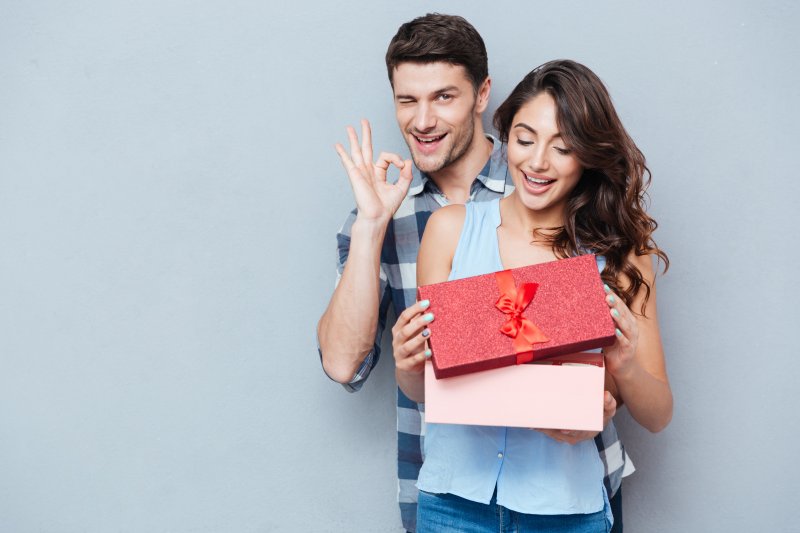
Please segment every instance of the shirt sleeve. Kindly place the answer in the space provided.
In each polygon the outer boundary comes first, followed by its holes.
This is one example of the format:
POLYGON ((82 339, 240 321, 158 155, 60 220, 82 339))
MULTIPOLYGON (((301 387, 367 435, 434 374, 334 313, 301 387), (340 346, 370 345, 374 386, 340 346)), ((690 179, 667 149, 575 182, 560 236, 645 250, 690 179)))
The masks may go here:
MULTIPOLYGON (((356 392, 361 388, 378 362, 381 350, 380 343, 386 323, 388 309, 391 302, 391 292, 388 285, 387 276, 382 263, 380 267, 380 283, 379 288, 380 296, 376 334, 372 349, 367 355, 364 360, 354 374, 353 378, 347 383, 341 384, 349 392, 356 392)), ((354 209, 348 216, 337 234, 337 262, 335 287, 339 285, 349 253, 352 227, 358 210, 354 209)), ((322 354, 318 336, 317 339, 317 346, 320 357, 322 363, 322 354)))

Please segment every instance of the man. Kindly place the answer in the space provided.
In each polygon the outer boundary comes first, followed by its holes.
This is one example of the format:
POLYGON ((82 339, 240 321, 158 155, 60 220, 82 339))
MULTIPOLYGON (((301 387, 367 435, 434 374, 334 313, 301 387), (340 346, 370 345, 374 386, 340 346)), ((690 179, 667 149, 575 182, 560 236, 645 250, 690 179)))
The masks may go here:
MULTIPOLYGON (((363 120, 361 145, 353 128, 348 128, 350 154, 340 145, 336 146, 350 179, 358 207, 349 215, 337 237, 339 255, 337 285, 330 302, 317 327, 320 355, 325 372, 351 392, 359 390, 378 360, 388 307, 392 304, 398 319, 392 331, 395 359, 423 358, 423 342, 429 333, 424 324, 433 319, 416 300, 416 257, 424 227, 431 213, 446 204, 491 200, 511 193, 513 186, 499 142, 484 132, 481 117, 488 103, 491 85, 484 42, 476 30, 462 17, 430 14, 402 25, 392 40, 386 53, 386 64, 394 95, 397 121, 414 161, 403 161, 398 154, 381 153, 373 165, 370 125, 363 120), (400 177, 394 185, 385 180, 390 164, 400 168, 400 177)), ((399 503, 404 527, 410 532, 415 530, 417 492, 415 484, 422 461, 422 408, 397 389, 399 503)), ((606 485, 615 515, 615 531, 621 531, 621 495, 618 488, 627 461, 611 422, 595 439, 607 470, 606 485)), ((593 437, 589 433, 546 431, 551 437, 570 442, 593 437)), ((604 405, 608 420, 613 415, 616 405, 611 398, 604 405)), ((398 368, 397 379, 403 379, 402 370, 398 368)))

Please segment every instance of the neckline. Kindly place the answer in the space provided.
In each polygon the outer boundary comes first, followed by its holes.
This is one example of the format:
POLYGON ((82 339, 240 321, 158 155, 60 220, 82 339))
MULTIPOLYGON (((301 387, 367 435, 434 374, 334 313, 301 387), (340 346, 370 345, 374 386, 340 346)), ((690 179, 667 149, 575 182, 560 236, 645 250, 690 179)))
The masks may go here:
MULTIPOLYGON (((498 198, 497 201, 497 213, 496 211, 497 223, 494 232, 495 241, 496 257, 497 263, 500 267, 502 271, 509 270, 513 270, 505 266, 502 259, 499 242, 500 239, 497 231, 502 224, 502 216, 500 206, 500 201, 505 198, 498 198)), ((558 257, 556 257, 552 260, 558 260, 558 257)), ((542 263, 533 263, 536 264, 544 264, 542 263)), ((578 255, 583 255, 579 253, 578 255)))

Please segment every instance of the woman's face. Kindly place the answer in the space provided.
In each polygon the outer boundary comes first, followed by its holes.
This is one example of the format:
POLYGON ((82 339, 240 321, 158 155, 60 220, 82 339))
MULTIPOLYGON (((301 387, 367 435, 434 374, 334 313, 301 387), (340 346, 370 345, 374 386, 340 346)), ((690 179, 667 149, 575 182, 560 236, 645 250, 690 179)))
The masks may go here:
POLYGON ((564 208, 568 197, 579 181, 583 170, 577 159, 565 144, 558 129, 555 102, 551 95, 543 91, 521 107, 512 120, 507 146, 508 164, 519 198, 526 207, 543 215, 563 217, 564 208))

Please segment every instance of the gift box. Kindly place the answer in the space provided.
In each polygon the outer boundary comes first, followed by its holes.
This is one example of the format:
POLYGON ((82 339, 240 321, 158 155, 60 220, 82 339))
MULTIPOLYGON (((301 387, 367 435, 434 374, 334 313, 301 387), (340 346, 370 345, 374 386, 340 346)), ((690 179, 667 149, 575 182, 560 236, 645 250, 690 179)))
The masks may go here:
POLYGON ((594 255, 585 255, 541 264, 419 287, 418 299, 429 299, 435 319, 429 326, 433 369, 437 378, 444 378, 550 358, 554 356, 581 352, 614 344, 615 326, 609 312, 594 255))
POLYGON ((425 423, 441 423, 596 431, 603 429, 603 415, 604 371, 602 353, 582 353, 552 358, 542 362, 501 368, 437 380, 432 371, 432 363, 427 361, 425 371, 425 423))

